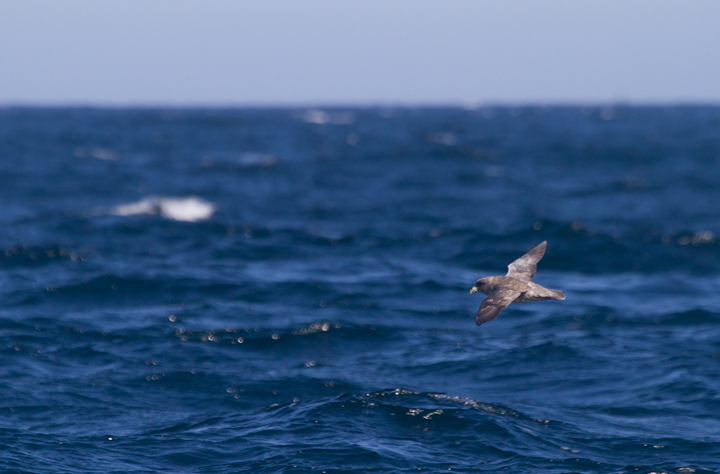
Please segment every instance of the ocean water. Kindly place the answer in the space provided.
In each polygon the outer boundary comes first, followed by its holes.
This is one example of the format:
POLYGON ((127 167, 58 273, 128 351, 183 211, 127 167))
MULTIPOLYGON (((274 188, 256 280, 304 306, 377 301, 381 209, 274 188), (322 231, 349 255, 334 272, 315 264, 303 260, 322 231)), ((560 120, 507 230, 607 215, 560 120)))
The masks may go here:
POLYGON ((321 472, 720 473, 720 107, 522 107, 518 108, 196 109, 0 109, 0 471, 22 473, 288 473, 321 472), (473 317, 484 296, 468 293, 477 278, 505 273, 507 264, 545 239, 549 244, 534 281, 565 292, 567 300, 511 305, 496 320, 477 328, 473 317))

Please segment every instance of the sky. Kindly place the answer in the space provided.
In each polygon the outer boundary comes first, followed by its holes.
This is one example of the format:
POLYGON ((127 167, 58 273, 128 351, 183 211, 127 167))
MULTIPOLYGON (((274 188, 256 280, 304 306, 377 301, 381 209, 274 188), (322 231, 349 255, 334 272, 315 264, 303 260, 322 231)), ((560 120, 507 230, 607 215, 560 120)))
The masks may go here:
POLYGON ((435 105, 628 103, 633 104, 720 103, 720 1, 714 0, 431 0, 0 0, 0 105, 174 106, 435 105))

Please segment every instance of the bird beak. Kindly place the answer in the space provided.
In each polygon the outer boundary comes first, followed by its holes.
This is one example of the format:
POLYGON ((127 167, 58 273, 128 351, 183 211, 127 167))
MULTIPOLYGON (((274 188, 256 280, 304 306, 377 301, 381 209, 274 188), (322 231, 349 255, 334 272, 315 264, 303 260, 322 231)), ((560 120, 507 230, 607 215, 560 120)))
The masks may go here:
POLYGON ((478 291, 476 286, 472 287, 470 290, 470 294, 471 294, 478 291))

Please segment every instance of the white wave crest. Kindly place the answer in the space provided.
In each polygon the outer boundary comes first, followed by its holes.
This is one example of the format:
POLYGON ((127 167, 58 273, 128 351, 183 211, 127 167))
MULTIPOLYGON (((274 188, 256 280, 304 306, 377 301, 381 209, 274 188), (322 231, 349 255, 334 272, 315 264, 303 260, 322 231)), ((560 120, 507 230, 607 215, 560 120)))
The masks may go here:
POLYGON ((211 203, 199 198, 193 196, 183 198, 155 197, 147 198, 136 202, 118 206, 111 209, 110 214, 121 216, 146 215, 159 215, 165 218, 178 221, 193 222, 209 219, 216 210, 215 206, 211 203))

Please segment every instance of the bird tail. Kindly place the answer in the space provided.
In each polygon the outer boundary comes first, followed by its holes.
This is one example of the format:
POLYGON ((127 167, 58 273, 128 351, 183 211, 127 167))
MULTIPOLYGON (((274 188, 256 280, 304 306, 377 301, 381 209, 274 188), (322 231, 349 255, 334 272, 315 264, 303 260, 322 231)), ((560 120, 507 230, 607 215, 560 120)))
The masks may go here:
POLYGON ((565 297, 564 293, 560 290, 550 290, 552 299, 557 300, 563 300, 566 298, 565 297))

